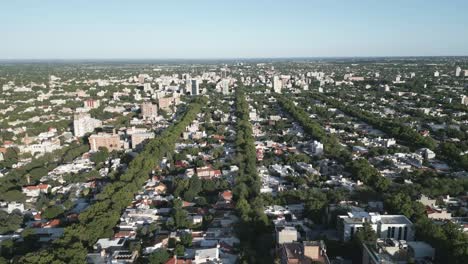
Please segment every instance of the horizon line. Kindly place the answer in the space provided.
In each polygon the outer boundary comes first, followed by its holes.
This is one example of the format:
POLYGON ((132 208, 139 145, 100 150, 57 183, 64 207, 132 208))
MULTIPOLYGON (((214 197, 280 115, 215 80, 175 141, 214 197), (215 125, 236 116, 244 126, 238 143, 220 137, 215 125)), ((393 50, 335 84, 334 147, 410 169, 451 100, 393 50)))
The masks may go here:
POLYGON ((139 61, 160 61, 167 60, 165 61, 198 60, 204 60, 208 61, 219 60, 276 60, 299 59, 362 59, 385 58, 441 58, 452 57, 450 58, 458 57, 462 58, 464 57, 468 57, 468 55, 389 55, 369 56, 303 56, 281 57, 212 57, 186 58, 182 57, 152 58, 133 58, 129 57, 101 58, 96 57, 82 58, 11 58, 0 58, 0 62, 7 61, 107 61, 105 60, 114 61, 128 60, 139 61))

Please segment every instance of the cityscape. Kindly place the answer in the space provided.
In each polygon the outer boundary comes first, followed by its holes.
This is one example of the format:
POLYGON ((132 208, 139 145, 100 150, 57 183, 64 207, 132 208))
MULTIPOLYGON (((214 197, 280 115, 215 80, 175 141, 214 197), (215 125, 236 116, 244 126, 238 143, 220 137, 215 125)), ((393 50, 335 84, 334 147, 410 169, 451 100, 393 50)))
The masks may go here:
MULTIPOLYGON (((14 20, 0 27, 7 37, 0 53, 0 263, 179 264, 319 264, 464 264, 468 258, 468 50, 438 51, 411 55, 393 52, 401 48, 399 42, 385 54, 327 53, 298 55, 294 46, 282 47, 282 53, 253 56, 238 56, 246 46, 229 54, 230 45, 217 48, 224 41, 221 34, 215 44, 201 38, 170 44, 181 53, 137 51, 140 44, 118 43, 102 56, 80 53, 89 47, 70 46, 65 51, 60 45, 44 48, 40 37, 36 49, 27 50, 8 37, 11 29, 24 30, 38 26, 14 20), (207 43, 202 52, 192 52, 190 41, 207 43), (132 56, 123 46, 141 55, 132 56), (212 48, 212 55, 204 54, 212 48)), ((55 14, 40 25, 51 32, 60 16, 55 14)), ((53 1, 31 3, 22 20, 36 6, 52 8, 53 1)), ((102 30, 103 22, 81 28, 102 30)), ((468 48, 467 33, 457 43, 468 48)), ((252 51, 264 43, 252 41, 252 51)), ((202 18, 188 28, 195 31, 202 18)), ((89 40, 103 46, 103 40, 94 38, 89 40)), ((294 21, 283 27, 293 31, 294 21)), ((261 10, 256 2, 251 9, 261 10)), ((250 21, 250 11, 244 18, 250 21)))

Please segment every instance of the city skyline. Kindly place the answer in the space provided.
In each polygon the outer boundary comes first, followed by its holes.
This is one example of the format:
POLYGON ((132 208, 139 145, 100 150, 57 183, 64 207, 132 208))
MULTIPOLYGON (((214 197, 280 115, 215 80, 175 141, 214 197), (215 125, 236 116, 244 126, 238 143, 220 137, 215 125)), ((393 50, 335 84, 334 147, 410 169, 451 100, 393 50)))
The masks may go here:
POLYGON ((143 1, 138 5, 117 1, 62 3, 58 1, 26 1, 19 3, 1 3, 3 10, 20 11, 5 13, 0 19, 0 30, 5 40, 0 46, 0 60, 41 59, 180 59, 307 58, 350 57, 459 56, 468 55, 468 37, 464 32, 468 19, 463 13, 468 5, 465 1, 452 1, 448 4, 435 1, 421 1, 382 3, 371 1, 361 1, 350 3, 335 1, 324 3, 313 1, 294 1, 286 5, 278 1, 270 2, 260 1, 253 3, 242 1, 220 4, 214 1, 180 1, 176 3, 158 3, 143 1))

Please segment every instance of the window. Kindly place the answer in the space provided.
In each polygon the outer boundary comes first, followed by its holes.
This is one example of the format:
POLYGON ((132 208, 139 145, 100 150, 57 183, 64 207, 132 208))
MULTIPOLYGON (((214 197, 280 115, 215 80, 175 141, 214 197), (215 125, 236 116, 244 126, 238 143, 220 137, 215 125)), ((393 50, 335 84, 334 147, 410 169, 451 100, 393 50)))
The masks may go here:
POLYGON ((391 228, 387 228, 387 238, 390 238, 391 236, 391 228))
POLYGON ((402 227, 399 227, 398 234, 398 240, 401 240, 402 232, 402 227))
POLYGON ((406 225, 404 228, 404 240, 407 240, 407 236, 408 228, 406 225))
POLYGON ((391 229, 391 237, 394 238, 395 236, 395 227, 391 227, 392 231, 391 229))
POLYGON ((350 232, 350 238, 352 238, 354 234, 354 227, 351 227, 350 232))

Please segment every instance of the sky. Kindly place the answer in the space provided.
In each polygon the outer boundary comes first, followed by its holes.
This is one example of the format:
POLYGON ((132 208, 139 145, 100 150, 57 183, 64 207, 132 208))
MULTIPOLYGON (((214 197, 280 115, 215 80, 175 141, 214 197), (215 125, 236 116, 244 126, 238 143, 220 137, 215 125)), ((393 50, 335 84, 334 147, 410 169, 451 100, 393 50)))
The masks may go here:
POLYGON ((167 0, 139 1, 101 0, 0 0, 0 59, 188 59, 322 57, 425 56, 451 56, 468 55, 468 1, 464 0, 321 0, 167 0))

